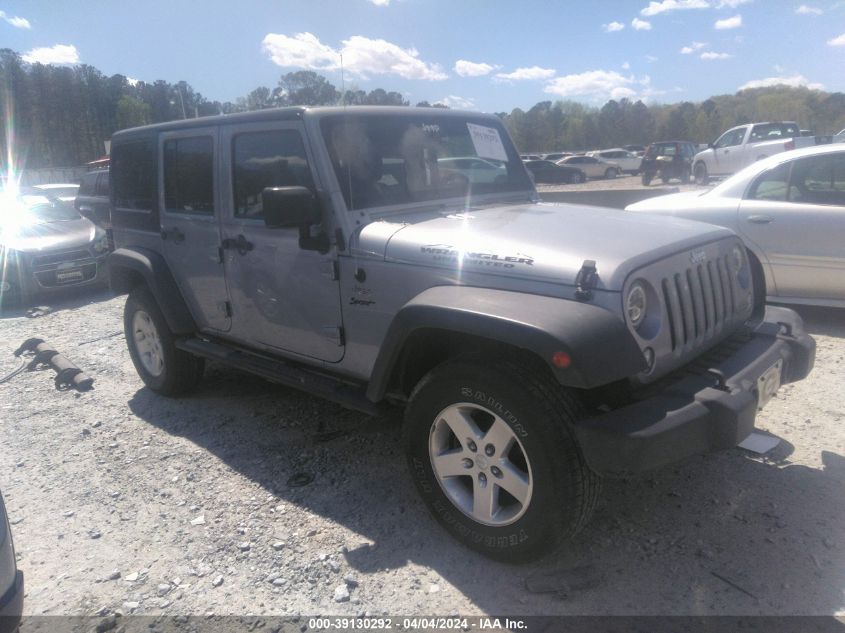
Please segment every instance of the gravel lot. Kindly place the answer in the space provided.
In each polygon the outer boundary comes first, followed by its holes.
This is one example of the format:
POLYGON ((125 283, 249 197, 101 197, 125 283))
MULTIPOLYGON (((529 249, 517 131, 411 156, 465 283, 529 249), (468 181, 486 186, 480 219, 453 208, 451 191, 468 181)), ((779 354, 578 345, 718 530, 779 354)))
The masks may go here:
POLYGON ((608 481, 594 521, 560 555, 523 567, 489 562, 455 544, 429 517, 406 475, 396 419, 373 420, 311 397, 222 367, 210 367, 199 391, 179 401, 158 397, 144 388, 131 363, 122 334, 123 298, 99 292, 51 303, 52 313, 34 319, 14 312, 0 318, 0 376, 17 366, 11 352, 27 337, 41 336, 95 377, 95 389, 83 394, 55 391, 52 371, 24 372, 0 388, 0 478, 27 587, 26 614, 353 614, 845 614, 845 311, 800 309, 819 346, 815 371, 806 381, 785 387, 760 416, 758 426, 783 440, 769 455, 760 456, 737 449, 702 457, 637 478, 608 481))

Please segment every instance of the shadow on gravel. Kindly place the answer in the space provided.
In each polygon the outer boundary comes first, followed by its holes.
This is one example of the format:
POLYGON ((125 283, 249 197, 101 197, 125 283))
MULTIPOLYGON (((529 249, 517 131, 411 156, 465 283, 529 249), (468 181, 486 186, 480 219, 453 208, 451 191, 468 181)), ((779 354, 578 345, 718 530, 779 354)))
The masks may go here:
POLYGON ((799 313, 804 321, 807 332, 813 335, 822 335, 840 338, 845 338, 845 309, 841 308, 830 308, 810 306, 793 306, 786 306, 799 313))
MULTIPOLYGON (((522 614, 830 614, 842 610, 845 561, 845 458, 826 451, 821 469, 789 464, 791 446, 785 443, 764 458, 737 449, 703 457, 638 478, 606 481, 603 501, 592 523, 559 554, 529 565, 509 566, 489 561, 457 545, 428 515, 408 478, 400 445, 399 412, 394 419, 374 420, 323 401, 228 370, 212 368, 198 393, 181 400, 165 400, 142 388, 128 403, 136 415, 170 434, 186 438, 283 501, 337 523, 361 537, 348 539, 347 563, 363 575, 413 564, 432 568, 486 612, 522 614), (309 484, 296 488, 296 474, 314 476, 309 484)), ((227 508, 228 499, 218 498, 218 507, 227 508)))
POLYGON ((33 299, 28 305, 0 305, 0 319, 19 318, 33 315, 42 316, 37 312, 51 313, 79 308, 91 304, 112 299, 114 295, 109 288, 101 287, 85 287, 81 288, 68 288, 61 292, 33 299))

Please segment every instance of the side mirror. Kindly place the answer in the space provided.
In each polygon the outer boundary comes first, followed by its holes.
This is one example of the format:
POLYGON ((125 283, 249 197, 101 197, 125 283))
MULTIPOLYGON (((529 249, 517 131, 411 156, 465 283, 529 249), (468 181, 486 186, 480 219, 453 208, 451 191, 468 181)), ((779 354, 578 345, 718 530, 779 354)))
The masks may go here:
POLYGON ((305 187, 299 186, 290 186, 286 187, 267 187, 262 192, 262 202, 264 221, 265 225, 270 228, 282 228, 305 227, 319 223, 321 219, 321 214, 315 197, 312 191, 305 187))

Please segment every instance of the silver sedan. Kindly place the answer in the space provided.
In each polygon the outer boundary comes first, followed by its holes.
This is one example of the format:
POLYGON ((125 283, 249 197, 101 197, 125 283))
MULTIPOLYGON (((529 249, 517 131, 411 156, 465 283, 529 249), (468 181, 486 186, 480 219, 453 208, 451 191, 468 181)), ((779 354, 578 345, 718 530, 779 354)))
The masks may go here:
POLYGON ((761 264, 766 278, 768 300, 778 302, 845 307, 845 144, 832 144, 781 153, 751 165, 712 189, 704 192, 696 191, 651 198, 626 207, 627 211, 662 214, 702 221, 731 228, 741 236, 748 249, 761 264))
POLYGON ((569 156, 557 161, 556 164, 579 169, 589 178, 604 178, 611 179, 615 178, 623 172, 619 164, 592 156, 579 155, 569 156))

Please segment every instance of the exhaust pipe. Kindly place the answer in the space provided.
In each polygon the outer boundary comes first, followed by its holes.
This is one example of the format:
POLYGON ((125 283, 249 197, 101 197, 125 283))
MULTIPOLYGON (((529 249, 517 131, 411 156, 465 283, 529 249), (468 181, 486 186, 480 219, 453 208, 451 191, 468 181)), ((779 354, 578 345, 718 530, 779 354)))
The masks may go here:
POLYGON ((39 338, 29 338, 13 353, 17 358, 26 352, 34 355, 32 359, 27 366, 27 370, 32 371, 42 366, 50 366, 56 371, 55 384, 57 390, 65 390, 73 388, 79 391, 87 391, 93 388, 93 379, 87 375, 71 361, 62 355, 49 344, 39 338))

